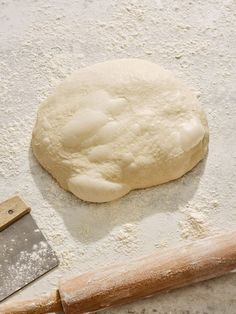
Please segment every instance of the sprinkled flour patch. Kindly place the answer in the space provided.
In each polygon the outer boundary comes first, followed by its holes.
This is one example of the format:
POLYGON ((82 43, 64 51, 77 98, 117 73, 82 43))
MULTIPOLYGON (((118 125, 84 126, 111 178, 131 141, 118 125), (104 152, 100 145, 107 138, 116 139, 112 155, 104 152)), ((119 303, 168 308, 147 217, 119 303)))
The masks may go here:
MULTIPOLYGON (((118 258, 121 256, 127 257, 128 256, 134 256, 140 248, 142 241, 140 238, 140 227, 137 221, 130 223, 125 223, 121 225, 114 225, 112 229, 107 236, 103 239, 96 242, 87 242, 87 249, 89 249, 91 253, 91 261, 95 260, 99 260, 99 257, 102 255, 112 254, 113 258, 113 263, 116 262, 115 256, 118 258)), ((91 262, 87 260, 86 254, 86 248, 79 251, 79 260, 85 262, 83 261, 88 261, 86 266, 86 270, 90 270, 95 267, 95 269, 99 267, 96 263, 95 265, 93 263, 89 264, 91 262)), ((86 240, 91 240, 91 232, 90 234, 90 238, 87 238, 85 233, 84 235, 86 240)), ((104 267, 104 263, 99 266, 104 267)))
POLYGON ((120 252, 121 250, 124 254, 128 254, 131 253, 137 249, 139 245, 140 241, 138 238, 138 225, 129 223, 122 226, 122 227, 117 230, 117 229, 111 233, 108 240, 109 242, 114 243, 114 250, 120 252))
POLYGON ((179 226, 181 230, 181 237, 185 239, 192 238, 201 238, 205 236, 206 236, 209 230, 209 224, 207 220, 207 216, 203 213, 199 212, 195 209, 191 209, 187 214, 185 211, 185 217, 183 221, 179 222, 179 226))
POLYGON ((210 235, 213 235, 216 231, 211 224, 210 220, 208 215, 210 211, 215 209, 218 205, 218 201, 216 199, 212 199, 207 202, 203 201, 204 202, 194 203, 190 202, 185 206, 180 209, 184 216, 183 220, 179 221, 179 226, 181 237, 184 239, 190 239, 203 238, 210 235))

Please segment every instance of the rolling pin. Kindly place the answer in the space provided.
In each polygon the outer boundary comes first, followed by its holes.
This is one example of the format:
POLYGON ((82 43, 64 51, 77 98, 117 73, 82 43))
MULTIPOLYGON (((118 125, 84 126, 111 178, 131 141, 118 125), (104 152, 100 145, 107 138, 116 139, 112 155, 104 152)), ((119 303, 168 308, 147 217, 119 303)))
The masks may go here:
POLYGON ((73 278, 61 281, 58 289, 47 296, 32 300, 17 302, 7 305, 0 306, 0 314, 33 314, 49 313, 59 311, 63 311, 67 314, 77 314, 88 313, 112 306, 129 303, 135 300, 151 296, 158 293, 167 292, 173 289, 181 287, 212 278, 220 276, 236 268, 236 232, 233 232, 225 234, 207 238, 185 245, 173 248, 162 250, 158 250, 155 254, 136 260, 126 263, 115 265, 92 272, 86 273, 73 278))

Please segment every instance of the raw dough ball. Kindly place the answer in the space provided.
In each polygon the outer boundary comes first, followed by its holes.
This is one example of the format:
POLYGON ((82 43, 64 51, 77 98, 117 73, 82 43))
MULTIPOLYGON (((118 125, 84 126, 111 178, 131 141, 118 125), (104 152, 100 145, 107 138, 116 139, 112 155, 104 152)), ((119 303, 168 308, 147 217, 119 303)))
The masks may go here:
POLYGON ((80 70, 64 82, 40 107, 32 139, 33 152, 40 163, 59 183, 65 190, 69 190, 80 199, 93 202, 106 202, 119 198, 134 189, 144 188, 160 184, 180 177, 193 168, 206 155, 208 143, 208 129, 206 117, 200 106, 196 97, 185 85, 174 77, 172 73, 155 64, 140 59, 120 59, 97 64, 80 70))

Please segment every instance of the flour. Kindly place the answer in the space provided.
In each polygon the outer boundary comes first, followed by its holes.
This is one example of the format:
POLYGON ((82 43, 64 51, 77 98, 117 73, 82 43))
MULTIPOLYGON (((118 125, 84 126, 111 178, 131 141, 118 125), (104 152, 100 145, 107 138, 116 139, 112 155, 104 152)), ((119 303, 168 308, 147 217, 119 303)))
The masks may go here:
POLYGON ((125 225, 111 233, 108 239, 110 243, 114 242, 114 249, 119 252, 121 252, 124 254, 131 254, 129 253, 136 251, 139 246, 140 241, 141 241, 138 237, 138 226, 134 224, 125 224, 125 225))
MULTIPOLYGON (((71 0, 69 5, 62 0, 28 1, 0 1, 0 154, 0 197, 2 201, 18 191, 31 206, 33 217, 60 259, 60 266, 16 295, 11 300, 34 297, 57 287, 59 278, 72 270, 78 274, 102 266, 152 253, 159 246, 170 246, 186 240, 190 241, 194 238, 213 234, 218 231, 235 229, 236 146, 235 141, 236 126, 235 95, 235 4, 235 0, 211 1, 139 0, 83 1, 71 0), (64 78, 81 67, 106 60, 122 57, 133 57, 144 58, 170 69, 201 93, 200 100, 207 113, 210 127, 210 146, 207 160, 178 181, 155 188, 132 192, 121 200, 105 206, 91 205, 77 200, 70 194, 60 189, 50 176, 43 171, 32 156, 30 147, 31 133, 39 105, 64 78), (202 229, 192 234, 188 212, 202 229), (134 231, 126 232, 126 224, 131 224, 134 231), (122 236, 130 238, 131 244, 121 240, 122 236), (183 228, 188 230, 183 238, 183 228)), ((115 309, 103 312, 109 314, 145 313, 204 314, 232 314, 235 310, 235 276, 229 276, 115 309)))
POLYGON ((180 209, 184 216, 184 217, 179 223, 180 232, 183 239, 192 239, 203 238, 210 234, 212 235, 217 233, 217 231, 212 225, 209 218, 208 213, 213 210, 218 206, 218 201, 215 199, 211 200, 209 199, 207 203, 199 203, 201 202, 195 204, 191 202, 184 207, 180 209))
POLYGON ((184 239, 193 238, 201 238, 205 236, 209 233, 209 227, 206 215, 197 211, 194 209, 189 209, 188 213, 185 212, 185 216, 184 220, 179 222, 179 224, 181 231, 181 235, 184 239))

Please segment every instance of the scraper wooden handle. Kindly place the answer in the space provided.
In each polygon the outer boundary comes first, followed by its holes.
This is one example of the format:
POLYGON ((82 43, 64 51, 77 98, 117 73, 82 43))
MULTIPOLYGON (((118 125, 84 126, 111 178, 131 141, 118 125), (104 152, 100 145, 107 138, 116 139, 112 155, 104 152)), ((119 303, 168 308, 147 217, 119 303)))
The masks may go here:
POLYGON ((0 231, 4 230, 6 228, 14 222, 22 217, 26 214, 30 212, 30 207, 24 202, 22 198, 17 195, 13 197, 0 204, 0 231))
POLYGON ((30 314, 49 313, 53 311, 58 311, 63 309, 66 314, 79 314, 91 312, 102 309, 106 307, 128 303, 138 299, 174 289, 222 275, 236 268, 236 232, 232 232, 227 234, 196 241, 196 242, 183 246, 166 250, 159 250, 155 254, 127 263, 112 266, 78 276, 69 280, 62 281, 59 286, 59 291, 40 301, 27 301, 8 306, 0 306, 0 314, 30 314))

